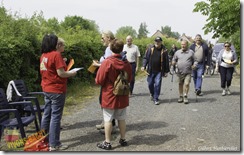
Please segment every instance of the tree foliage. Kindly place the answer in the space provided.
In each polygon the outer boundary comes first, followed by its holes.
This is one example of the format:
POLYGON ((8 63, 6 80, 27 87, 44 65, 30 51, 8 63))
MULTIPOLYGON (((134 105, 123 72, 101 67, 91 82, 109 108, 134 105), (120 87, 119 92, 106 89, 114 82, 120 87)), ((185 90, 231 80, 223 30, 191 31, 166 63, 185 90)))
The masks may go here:
POLYGON ((39 55, 39 47, 40 45, 37 37, 38 29, 34 26, 26 19, 22 19, 18 17, 13 17, 7 14, 7 12, 2 6, 0 9, 0 19, 3 21, 0 21, 0 57, 1 61, 0 62, 0 70, 1 74, 0 79, 0 86, 3 87, 7 85, 10 80, 13 80, 21 77, 23 79, 28 78, 27 83, 34 83, 37 81, 38 73, 38 65, 35 63, 39 61, 38 57, 39 55))
POLYGON ((164 26, 166 27, 161 26, 161 32, 169 37, 171 34, 171 27, 169 26, 164 26))
MULTIPOLYGON (((73 17, 69 17, 68 20, 74 21, 72 26, 67 26, 69 22, 67 22, 64 28, 56 18, 44 19, 42 12, 39 14, 35 13, 30 19, 18 17, 18 16, 9 15, 4 7, 0 7, 0 60, 0 70, 1 74, 0 79, 0 87, 7 89, 6 88, 10 80, 19 79, 23 79, 30 90, 40 90, 40 84, 39 61, 41 54, 40 50, 42 38, 46 34, 52 33, 62 38, 66 41, 66 46, 64 54, 64 57, 76 59, 74 67, 83 67, 87 68, 89 66, 93 59, 99 59, 103 52, 102 44, 100 38, 100 33, 94 28, 98 27, 88 20, 82 20, 82 18, 73 17), (77 19, 78 21, 72 19, 77 19)), ((81 71, 75 78, 69 79, 70 83, 80 80, 89 81, 94 81, 91 74, 87 72, 81 74, 81 71)))
POLYGON ((177 39, 181 36, 180 35, 178 32, 173 32, 171 31, 171 27, 166 25, 165 27, 161 26, 161 31, 163 34, 168 36, 169 37, 177 39))
POLYGON ((147 26, 145 22, 143 23, 141 23, 138 31, 138 37, 139 39, 144 38, 146 38, 148 33, 150 32, 147 30, 147 26))
MULTIPOLYGON (((68 86, 83 81, 94 83, 94 75, 89 73, 86 69, 90 66, 92 60, 99 59, 103 55, 104 47, 101 41, 101 35, 98 31, 98 26, 93 21, 87 20, 77 16, 67 16, 63 22, 59 22, 56 18, 45 19, 42 12, 36 13, 28 19, 29 18, 22 18, 15 15, 9 15, 4 7, 0 7, 0 70, 1 74, 0 79, 0 87, 6 89, 9 81, 16 79, 23 79, 26 83, 30 91, 36 91, 41 90, 40 81, 41 83, 41 78, 39 70, 41 51, 41 42, 44 35, 52 33, 65 40, 65 52, 62 52, 62 56, 68 58, 67 65, 72 57, 75 61, 74 67, 84 67, 85 70, 79 71, 75 77, 69 78, 68 86)), ((142 22, 140 31, 142 39, 135 38, 133 43, 137 44, 143 56, 146 49, 147 45, 153 43, 153 38, 147 38, 147 33, 146 24, 142 22)), ((132 35, 132 37, 136 37, 136 32, 132 27, 128 26, 129 27, 123 27, 117 31, 122 36, 132 35)), ((167 39, 163 39, 167 46, 170 47, 172 42, 168 43, 167 39)))
POLYGON ((207 0, 207 2, 202 1, 196 3, 193 12, 201 12, 203 16, 208 16, 207 21, 206 19, 207 22, 203 28, 205 34, 208 34, 209 32, 213 32, 213 38, 217 38, 220 36, 222 36, 226 38, 230 36, 240 30, 240 5, 241 7, 240 2, 239 0, 207 0))
POLYGON ((137 37, 137 33, 135 29, 134 30, 132 26, 122 26, 124 27, 120 27, 116 32, 116 36, 115 34, 116 38, 126 39, 125 38, 129 35, 133 37, 131 38, 136 38, 137 37))
POLYGON ((94 23, 96 22, 89 20, 81 18, 83 17, 77 16, 66 16, 63 22, 61 22, 61 26, 62 26, 67 29, 71 28, 76 29, 77 27, 81 29, 89 30, 94 31, 98 31, 98 26, 94 23))

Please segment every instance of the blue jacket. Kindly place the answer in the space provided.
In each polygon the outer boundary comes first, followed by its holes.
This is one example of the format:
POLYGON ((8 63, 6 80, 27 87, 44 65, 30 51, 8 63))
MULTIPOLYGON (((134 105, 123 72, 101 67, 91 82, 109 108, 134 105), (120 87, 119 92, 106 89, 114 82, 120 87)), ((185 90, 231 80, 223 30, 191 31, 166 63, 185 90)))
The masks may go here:
MULTIPOLYGON (((163 77, 165 74, 169 72, 169 59, 167 49, 165 48, 166 47, 162 45, 161 56, 161 72, 163 77)), ((154 44, 151 48, 150 46, 145 53, 145 54, 143 58, 143 66, 145 69, 147 65, 148 67, 147 66, 147 71, 150 75, 152 71, 151 65, 152 61, 151 63, 151 56, 154 50, 155 46, 154 44)))

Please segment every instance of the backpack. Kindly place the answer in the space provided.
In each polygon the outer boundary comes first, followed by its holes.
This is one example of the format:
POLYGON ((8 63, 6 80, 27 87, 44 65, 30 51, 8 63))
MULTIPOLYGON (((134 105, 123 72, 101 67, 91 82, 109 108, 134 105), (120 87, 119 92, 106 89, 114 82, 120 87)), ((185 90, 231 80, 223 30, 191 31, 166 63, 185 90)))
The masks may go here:
POLYGON ((130 88, 128 80, 128 75, 126 71, 120 71, 120 72, 117 78, 114 83, 114 87, 113 91, 114 95, 129 95, 130 91, 130 88))

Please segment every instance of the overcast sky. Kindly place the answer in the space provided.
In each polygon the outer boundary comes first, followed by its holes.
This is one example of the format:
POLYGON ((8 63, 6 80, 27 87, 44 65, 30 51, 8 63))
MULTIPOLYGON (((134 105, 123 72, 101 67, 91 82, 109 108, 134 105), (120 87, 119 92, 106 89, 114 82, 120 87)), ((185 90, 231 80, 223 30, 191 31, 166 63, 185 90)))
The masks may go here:
POLYGON ((161 26, 170 26, 173 32, 185 33, 185 34, 194 38, 196 34, 201 34, 204 39, 211 40, 212 34, 204 35, 202 28, 206 22, 207 17, 202 15, 199 13, 193 13, 194 4, 201 0, 1 0, 4 7, 9 10, 13 13, 17 11, 23 17, 30 17, 36 12, 38 13, 43 10, 43 14, 46 19, 54 17, 60 21, 64 20, 64 16, 72 16, 74 15, 81 16, 86 19, 94 20, 101 30, 110 30, 115 33, 117 29, 123 26, 131 26, 138 32, 139 27, 142 22, 145 22, 149 31, 149 37, 158 30, 161 30, 161 26))

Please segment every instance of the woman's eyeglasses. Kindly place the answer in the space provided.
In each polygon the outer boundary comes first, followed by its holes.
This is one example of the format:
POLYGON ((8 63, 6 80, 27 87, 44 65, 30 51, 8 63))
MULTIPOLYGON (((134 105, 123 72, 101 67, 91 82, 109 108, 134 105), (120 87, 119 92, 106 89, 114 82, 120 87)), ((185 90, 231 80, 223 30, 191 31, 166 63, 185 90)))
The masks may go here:
POLYGON ((225 47, 229 47, 231 46, 225 45, 225 47))

